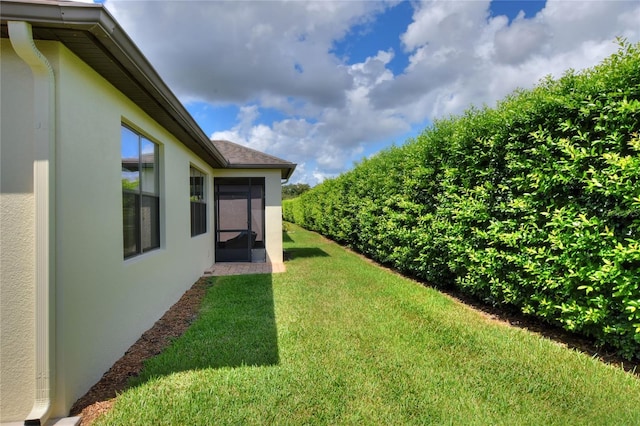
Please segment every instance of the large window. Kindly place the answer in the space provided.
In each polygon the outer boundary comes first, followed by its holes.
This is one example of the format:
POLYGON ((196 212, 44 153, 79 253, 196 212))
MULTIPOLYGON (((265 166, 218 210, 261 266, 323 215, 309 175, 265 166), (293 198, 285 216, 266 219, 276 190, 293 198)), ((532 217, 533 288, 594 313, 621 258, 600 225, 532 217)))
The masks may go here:
POLYGON ((158 149, 158 145, 131 129, 123 125, 121 129, 121 142, 123 211, 123 223, 124 257, 128 258, 160 247, 160 219, 158 149))
POLYGON ((191 228, 191 237, 205 233, 207 230, 207 208, 205 194, 205 174, 191 166, 190 171, 190 194, 191 228))

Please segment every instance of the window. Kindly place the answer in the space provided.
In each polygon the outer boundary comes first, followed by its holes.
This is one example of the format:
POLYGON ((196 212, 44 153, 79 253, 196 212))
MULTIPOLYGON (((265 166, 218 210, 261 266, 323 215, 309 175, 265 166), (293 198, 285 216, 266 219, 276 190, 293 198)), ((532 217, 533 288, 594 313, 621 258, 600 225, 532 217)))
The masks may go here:
POLYGON ((205 197, 205 174, 191 166, 190 169, 190 197, 191 219, 191 237, 205 233, 207 230, 207 223, 206 219, 207 215, 207 207, 205 197))
POLYGON ((121 128, 122 189, 123 199, 123 226, 124 258, 128 258, 160 247, 160 215, 159 188, 158 145, 124 125, 121 128))

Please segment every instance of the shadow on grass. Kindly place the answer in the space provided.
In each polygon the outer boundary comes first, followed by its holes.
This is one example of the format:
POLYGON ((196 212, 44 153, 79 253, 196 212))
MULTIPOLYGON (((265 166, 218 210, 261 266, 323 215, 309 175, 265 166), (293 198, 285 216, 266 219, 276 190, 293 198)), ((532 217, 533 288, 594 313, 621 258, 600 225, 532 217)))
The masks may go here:
POLYGON ((291 237, 289 233, 290 232, 283 232, 283 242, 294 242, 294 241, 291 237))
POLYGON ((231 276, 217 277, 204 298, 199 317, 183 335, 177 339, 163 352, 147 361, 139 377, 133 379, 131 385, 139 385, 153 377, 164 376, 181 371, 244 366, 263 366, 278 365, 279 357, 272 285, 272 278, 270 274, 231 276))
POLYGON ((287 259, 292 260, 292 259, 303 258, 328 257, 331 256, 323 250, 318 248, 313 247, 309 248, 302 247, 300 248, 290 248, 286 250, 287 255, 287 259))

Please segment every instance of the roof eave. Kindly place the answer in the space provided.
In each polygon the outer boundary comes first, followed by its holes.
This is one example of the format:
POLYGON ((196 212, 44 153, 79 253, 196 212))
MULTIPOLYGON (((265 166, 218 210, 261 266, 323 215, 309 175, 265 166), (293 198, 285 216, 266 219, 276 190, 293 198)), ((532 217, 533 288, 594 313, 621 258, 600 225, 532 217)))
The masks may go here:
MULTIPOLYGON (((139 94, 166 111, 167 117, 152 117, 169 130, 184 144, 215 168, 226 167, 230 164, 211 143, 209 139, 133 42, 106 9, 102 5, 67 2, 31 2, 27 3, 9 0, 1 0, 0 4, 2 13, 0 18, 3 23, 14 19, 31 23, 32 27, 52 29, 73 29, 90 33, 98 48, 114 59, 115 65, 122 68, 138 86, 139 94)), ((118 89, 118 81, 109 81, 118 89)), ((137 97, 124 93, 130 98, 137 97)), ((146 110, 145 105, 138 105, 146 110)))

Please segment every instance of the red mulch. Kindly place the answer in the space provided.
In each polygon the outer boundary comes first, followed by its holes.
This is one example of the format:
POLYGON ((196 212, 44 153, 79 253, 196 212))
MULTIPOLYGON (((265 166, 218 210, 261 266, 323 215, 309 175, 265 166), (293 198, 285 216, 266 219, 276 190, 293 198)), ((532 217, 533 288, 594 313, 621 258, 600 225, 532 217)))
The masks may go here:
POLYGON ((81 426, 90 425, 101 415, 107 412, 112 406, 116 396, 127 388, 127 383, 130 378, 138 375, 142 369, 144 361, 162 352, 170 343, 174 339, 182 335, 196 318, 203 298, 209 285, 208 279, 201 278, 157 321, 151 329, 147 330, 111 368, 102 377, 85 395, 75 402, 70 411, 70 415, 74 416, 81 415, 81 426))

